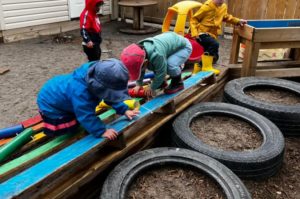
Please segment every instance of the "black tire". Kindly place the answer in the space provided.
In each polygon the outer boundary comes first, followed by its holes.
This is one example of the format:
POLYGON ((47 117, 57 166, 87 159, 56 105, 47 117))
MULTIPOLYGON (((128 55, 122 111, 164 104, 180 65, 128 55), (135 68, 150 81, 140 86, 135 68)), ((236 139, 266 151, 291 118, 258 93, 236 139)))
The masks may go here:
POLYGON ((131 156, 120 163, 109 175, 104 183, 100 197, 102 199, 124 199, 126 196, 126 192, 134 179, 140 174, 148 169, 163 165, 175 165, 194 168, 206 174, 215 180, 215 182, 219 184, 228 199, 247 199, 251 197, 248 191, 240 179, 229 169, 219 162, 205 155, 190 150, 175 148, 157 148, 139 152, 131 156))
POLYGON ((246 77, 233 80, 227 83, 224 90, 224 95, 223 100, 226 102, 242 106, 248 108, 257 112, 263 115, 275 123, 281 130, 285 136, 300 136, 300 104, 292 105, 285 105, 272 103, 261 101, 250 96, 245 94, 244 90, 254 87, 272 88, 276 89, 285 90, 294 93, 300 97, 300 85, 299 83, 281 79, 261 77, 246 77))
POLYGON ((284 155, 284 139, 279 129, 270 121, 268 119, 257 113, 248 109, 235 105, 223 103, 202 103, 195 105, 184 112, 176 118, 173 124, 173 128, 172 141, 176 146, 191 149, 212 157, 218 160, 234 171, 239 176, 243 178, 255 179, 260 178, 260 179, 267 178, 273 175, 278 171, 282 164, 284 155), (263 142, 259 148, 251 151, 227 151, 208 145, 201 141, 198 137, 194 135, 190 128, 190 124, 193 118, 203 115, 212 115, 210 114, 221 115, 240 119, 256 127, 262 136, 263 142))

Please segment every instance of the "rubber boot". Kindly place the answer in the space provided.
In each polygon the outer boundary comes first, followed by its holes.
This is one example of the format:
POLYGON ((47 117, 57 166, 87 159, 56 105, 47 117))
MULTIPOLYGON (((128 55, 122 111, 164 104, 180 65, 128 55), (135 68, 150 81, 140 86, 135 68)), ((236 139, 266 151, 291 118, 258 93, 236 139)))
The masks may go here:
POLYGON ((168 85, 167 81, 165 79, 162 84, 157 88, 160 89, 165 89, 168 85))
POLYGON ((220 72, 220 70, 214 69, 212 63, 213 65, 213 56, 207 55, 208 54, 203 54, 202 57, 202 71, 211 71, 215 73, 217 76, 220 72))
POLYGON ((181 75, 174 77, 171 78, 171 82, 169 86, 168 87, 164 89, 164 93, 168 94, 172 94, 184 89, 184 85, 181 78, 181 75))
POLYGON ((196 74, 201 71, 201 65, 198 63, 194 63, 193 71, 192 74, 196 74))

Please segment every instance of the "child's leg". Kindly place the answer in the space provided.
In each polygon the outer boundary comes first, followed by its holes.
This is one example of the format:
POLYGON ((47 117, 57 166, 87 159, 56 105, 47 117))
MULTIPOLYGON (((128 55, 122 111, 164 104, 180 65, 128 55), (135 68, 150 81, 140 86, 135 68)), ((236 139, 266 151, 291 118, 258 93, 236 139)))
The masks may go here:
POLYGON ((172 78, 181 74, 181 65, 185 63, 188 59, 192 52, 192 47, 189 41, 185 37, 186 42, 186 46, 168 57, 167 62, 167 72, 172 78))
POLYGON ((88 48, 87 46, 83 45, 83 49, 88 58, 88 59, 91 63, 91 61, 96 61, 100 60, 101 51, 100 46, 101 45, 94 45, 94 47, 92 48, 88 48))
POLYGON ((184 86, 181 77, 181 65, 185 63, 188 59, 190 55, 192 52, 192 47, 189 41, 186 38, 186 46, 175 53, 168 57, 167 63, 168 65, 167 72, 170 76, 171 78, 171 82, 169 86, 165 89, 165 93, 167 94, 171 94, 181 90, 185 87, 184 86))
POLYGON ((219 58, 219 44, 217 40, 212 37, 208 34, 201 34, 197 40, 204 48, 204 51, 208 53, 209 55, 214 57, 214 64, 219 58))
POLYGON ((42 119, 43 117, 44 126, 43 130, 46 135, 51 136, 57 136, 68 133, 75 132, 77 129, 79 125, 75 117, 71 116, 64 117, 56 119, 53 119, 46 116, 42 113, 40 112, 42 119))

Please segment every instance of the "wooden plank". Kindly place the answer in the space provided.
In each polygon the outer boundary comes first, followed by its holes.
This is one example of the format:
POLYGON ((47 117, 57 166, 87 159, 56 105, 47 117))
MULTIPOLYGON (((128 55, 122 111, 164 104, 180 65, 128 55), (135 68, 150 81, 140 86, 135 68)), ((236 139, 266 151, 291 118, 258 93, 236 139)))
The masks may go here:
POLYGON ((284 19, 290 19, 294 18, 296 8, 297 2, 297 0, 286 0, 286 7, 285 12, 284 19))
POLYGON ((46 7, 36 8, 21 10, 17 10, 7 11, 3 13, 3 15, 5 18, 12 17, 22 16, 29 15, 35 15, 45 13, 49 13, 61 11, 67 11, 68 9, 68 5, 62 5, 60 6, 46 7))
POLYGON ((300 41, 296 41, 292 42, 265 42, 261 43, 261 49, 267 49, 282 48, 300 48, 300 41))
POLYGON ((69 3, 65 0, 55 0, 51 1, 40 1, 29 3, 28 2, 24 3, 20 3, 14 4, 16 3, 3 4, 2 6, 4 14, 5 12, 6 11, 17 10, 28 9, 37 8, 46 7, 59 6, 63 5, 67 5, 69 3))
POLYGON ((267 69, 257 70, 256 72, 256 76, 260 76, 273 77, 299 77, 300 75, 300 68, 290 68, 286 69, 267 69))
MULTIPOLYGON (((63 11, 52 12, 48 13, 44 13, 32 15, 25 15, 21 16, 9 17, 5 19, 5 23, 8 25, 18 24, 22 24, 26 22, 28 22, 25 24, 33 23, 38 20, 41 21, 45 21, 51 19, 58 19, 62 17, 67 17, 69 13, 68 12, 67 10, 63 10, 63 11)), ((34 24, 29 24, 32 25, 34 24)))
POLYGON ((286 1, 287 0, 277 0, 276 7, 276 11, 275 18, 278 19, 283 19, 285 11, 286 1))
MULTIPOLYGON (((257 64, 257 68, 260 69, 280 68, 291 68, 300 67, 300 61, 269 61, 267 62, 258 62, 257 64)), ((229 69, 242 68, 242 64, 229 64, 228 67, 229 69)))
POLYGON ((69 19, 69 17, 67 16, 59 16, 61 17, 47 18, 42 19, 38 20, 30 21, 25 21, 17 23, 6 24, 6 30, 11 29, 20 28, 24 27, 40 25, 44 24, 48 24, 57 22, 68 21, 69 19))
POLYGON ((276 4, 278 0, 268 0, 267 6, 267 10, 265 15, 265 19, 275 19, 276 9, 277 9, 276 4))
POLYGON ((297 3, 298 4, 294 7, 296 7, 294 17, 293 18, 299 19, 300 17, 300 0, 298 0, 297 3))
MULTIPOLYGON (((19 195, 22 197, 31 197, 33 191, 39 187, 39 189, 43 189, 46 178, 53 180, 57 178, 58 173, 63 170, 70 167, 74 163, 91 153, 98 151, 107 141, 106 139, 93 137, 91 134, 67 147, 55 154, 36 164, 30 168, 24 171, 4 182, 0 188, 0 191, 3 198, 8 198, 19 195)), ((118 133, 132 126, 138 120, 147 116, 151 115, 152 110, 155 110, 162 107, 175 97, 181 94, 185 91, 194 87, 197 87, 202 80, 212 75, 212 72, 201 72, 184 81, 185 83, 185 90, 169 95, 160 95, 141 106, 140 115, 135 120, 131 121, 125 120, 125 115, 119 118, 107 126, 109 128, 114 128, 118 133)))
POLYGON ((260 29, 256 29, 255 31, 254 42, 279 42, 284 41, 282 42, 291 41, 300 41, 300 27, 287 27, 283 28, 274 28, 260 29))
POLYGON ((257 19, 265 19, 265 16, 267 12, 268 6, 268 0, 263 0, 265 1, 259 1, 257 5, 260 5, 258 11, 256 20, 257 19))
POLYGON ((254 37, 255 31, 254 33, 254 28, 252 26, 246 25, 242 28, 240 27, 236 27, 236 31, 235 29, 234 34, 238 34, 239 35, 243 38, 247 40, 251 40, 252 41, 254 37))
POLYGON ((5 73, 10 71, 10 69, 5 67, 1 67, 0 70, 0 75, 5 74, 5 73))
POLYGON ((246 45, 244 57, 242 71, 241 70, 241 75, 242 77, 249 76, 254 76, 255 74, 255 73, 257 62, 260 47, 260 43, 254 43, 250 41, 246 41, 245 45, 246 45))
POLYGON ((234 64, 238 62, 239 53, 240 47, 241 39, 239 35, 240 34, 235 33, 234 35, 233 33, 232 45, 230 57, 229 63, 232 64, 234 64))
MULTIPOLYGON (((299 77, 300 75, 300 65, 297 66, 299 67, 284 68, 280 68, 275 66, 272 68, 271 66, 267 67, 257 67, 257 69, 255 73, 255 76, 259 76, 278 77, 299 77)), ((237 78, 239 78, 241 73, 241 69, 240 64, 236 64, 232 65, 229 65, 230 69, 230 74, 232 79, 237 78)))
MULTIPOLYGON (((255 75, 256 76, 276 77, 280 78, 285 77, 299 77, 300 75, 300 68, 288 68, 286 69, 280 68, 276 69, 257 69, 255 75)), ((240 77, 241 69, 239 68, 231 68, 230 70, 231 78, 238 78, 240 77)))

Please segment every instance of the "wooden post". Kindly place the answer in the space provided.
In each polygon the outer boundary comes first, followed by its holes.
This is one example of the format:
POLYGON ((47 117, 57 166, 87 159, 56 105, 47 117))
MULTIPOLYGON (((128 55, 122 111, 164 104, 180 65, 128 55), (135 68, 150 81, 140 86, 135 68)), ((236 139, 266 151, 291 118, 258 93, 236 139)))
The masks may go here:
POLYGON ((111 7, 112 10, 111 19, 114 20, 118 19, 119 15, 119 11, 118 0, 112 0, 112 9, 111 7))
POLYGON ((138 30, 139 30, 139 24, 140 26, 139 22, 140 24, 139 20, 140 22, 139 17, 139 7, 133 7, 133 29, 138 30))
MULTIPOLYGON (((238 58, 239 54, 240 46, 241 39, 238 33, 234 33, 233 35, 232 44, 232 48, 231 52, 230 59, 229 63, 232 64, 237 64, 238 62, 238 58)), ((234 28, 234 32, 236 31, 234 28)))
POLYGON ((256 67, 257 63, 260 46, 260 43, 255 43, 249 40, 246 40, 245 45, 246 45, 244 58, 243 61, 242 69, 241 73, 241 77, 251 76, 255 76, 256 67))
POLYGON ((139 28, 142 29, 144 28, 144 11, 143 7, 140 7, 139 12, 139 28))

